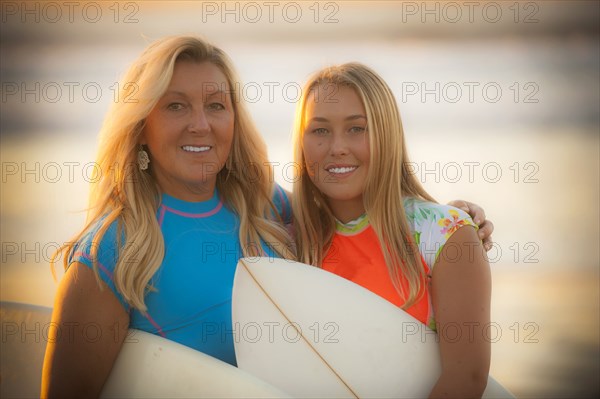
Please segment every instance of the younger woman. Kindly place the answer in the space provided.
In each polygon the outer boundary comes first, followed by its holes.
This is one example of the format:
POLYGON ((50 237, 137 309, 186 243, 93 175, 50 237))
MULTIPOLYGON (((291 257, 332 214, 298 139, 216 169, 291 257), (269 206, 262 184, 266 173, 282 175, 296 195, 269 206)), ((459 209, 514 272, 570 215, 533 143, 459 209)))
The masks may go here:
POLYGON ((431 392, 432 397, 480 397, 486 386, 490 361, 490 343, 483 338, 482 330, 489 323, 491 286, 489 265, 475 225, 466 213, 450 206, 437 204, 410 171, 400 116, 393 94, 384 81, 372 70, 356 62, 324 69, 313 76, 305 86, 298 108, 294 139, 296 162, 303 166, 301 178, 295 182, 293 205, 298 228, 297 242, 298 254, 301 261, 321 267, 359 284, 400 307, 423 323, 439 332, 442 363, 442 374, 431 392))

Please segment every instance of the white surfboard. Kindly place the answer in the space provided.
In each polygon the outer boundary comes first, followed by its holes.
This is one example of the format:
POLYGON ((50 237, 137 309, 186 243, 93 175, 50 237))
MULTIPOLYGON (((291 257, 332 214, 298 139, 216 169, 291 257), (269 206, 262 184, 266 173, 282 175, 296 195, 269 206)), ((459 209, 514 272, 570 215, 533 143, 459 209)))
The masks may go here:
MULTIPOLYGON (((233 322, 238 335, 234 341, 238 367, 251 373, 296 397, 366 397, 409 398, 427 397, 441 372, 440 358, 436 334, 414 318, 382 298, 347 280, 317 268, 282 259, 268 258, 244 258, 239 261, 235 277, 232 302, 233 322)), ((490 377, 484 396, 488 398, 513 398, 511 393, 490 377)))
MULTIPOLYGON (((102 396, 106 398, 167 398, 183 397, 236 398, 280 398, 289 396, 280 390, 250 374, 219 360, 175 342, 142 331, 130 330, 103 390, 102 396)), ((0 334, 0 398, 25 398, 40 397, 41 375, 52 309, 23 303, 0 302, 0 312, 2 327, 0 334)))
POLYGON ((102 398, 257 398, 285 398, 290 397, 280 390, 250 374, 217 359, 185 346, 149 333, 137 330, 130 330, 101 394, 102 398))

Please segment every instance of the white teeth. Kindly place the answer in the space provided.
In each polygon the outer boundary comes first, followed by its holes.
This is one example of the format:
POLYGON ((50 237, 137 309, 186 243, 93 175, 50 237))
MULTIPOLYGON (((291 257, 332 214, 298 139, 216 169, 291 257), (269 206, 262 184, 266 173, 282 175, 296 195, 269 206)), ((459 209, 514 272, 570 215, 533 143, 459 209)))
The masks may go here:
POLYGON ((205 146, 199 147, 186 145, 181 147, 184 151, 193 152, 204 152, 209 150, 212 148, 209 146, 205 146))
POLYGON ((337 174, 341 174, 350 172, 355 170, 357 167, 353 166, 355 167, 337 167, 327 168, 328 172, 337 174))

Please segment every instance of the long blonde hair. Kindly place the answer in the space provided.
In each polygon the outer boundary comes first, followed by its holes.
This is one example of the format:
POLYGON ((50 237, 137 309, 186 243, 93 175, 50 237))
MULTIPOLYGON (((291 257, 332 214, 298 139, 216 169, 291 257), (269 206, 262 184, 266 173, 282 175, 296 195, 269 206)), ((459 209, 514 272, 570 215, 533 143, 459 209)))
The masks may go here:
POLYGON ((53 255, 51 262, 52 269, 59 255, 64 255, 63 264, 66 271, 79 241, 96 225, 101 224, 92 239, 91 254, 96 278, 100 284, 97 264, 99 244, 111 224, 117 220, 117 238, 125 237, 127 245, 118 245, 119 250, 113 277, 116 288, 128 303, 142 312, 147 310, 144 300, 151 279, 162 263, 165 251, 164 241, 156 216, 161 192, 152 174, 139 169, 136 161, 145 119, 166 90, 171 80, 175 64, 180 59, 196 62, 210 62, 219 67, 227 79, 234 109, 234 135, 231 150, 224 168, 218 173, 216 186, 225 205, 238 215, 240 220, 239 238, 244 256, 264 255, 260 241, 267 243, 279 256, 294 259, 289 236, 283 226, 271 198, 274 190, 268 163, 266 145, 253 123, 240 94, 240 82, 228 57, 222 50, 197 37, 173 36, 152 43, 126 73, 120 85, 119 101, 113 104, 107 115, 100 133, 100 144, 97 159, 97 177, 92 185, 86 224, 82 231, 53 255), (245 179, 249 166, 255 169, 251 179, 245 179))
POLYGON ((342 65, 325 68, 311 77, 305 85, 296 112, 294 131, 294 155, 296 164, 300 166, 300 175, 294 182, 293 210, 296 218, 297 232, 296 242, 298 256, 302 262, 320 267, 327 252, 331 245, 335 231, 335 218, 323 195, 309 178, 303 151, 303 136, 305 128, 306 101, 313 90, 322 85, 344 86, 354 89, 363 102, 367 118, 370 148, 370 163, 363 195, 363 203, 371 225, 377 235, 393 284, 405 302, 403 307, 407 308, 417 300, 423 288, 425 276, 418 249, 412 239, 403 205, 403 195, 436 202, 424 189, 409 168, 409 163, 399 111, 394 95, 382 78, 369 68, 359 63, 348 63, 342 65), (403 275, 408 284, 408 292, 404 292, 401 282, 403 275))

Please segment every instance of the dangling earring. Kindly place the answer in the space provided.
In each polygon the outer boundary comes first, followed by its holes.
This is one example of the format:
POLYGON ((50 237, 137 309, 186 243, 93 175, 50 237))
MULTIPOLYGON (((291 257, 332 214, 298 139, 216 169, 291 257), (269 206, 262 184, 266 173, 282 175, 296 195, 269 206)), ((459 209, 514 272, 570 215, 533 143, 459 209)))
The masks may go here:
POLYGON ((147 152, 145 151, 143 146, 140 146, 140 148, 138 152, 138 163, 139 169, 143 171, 148 169, 148 166, 150 162, 150 160, 147 152))

